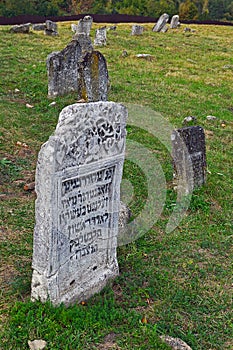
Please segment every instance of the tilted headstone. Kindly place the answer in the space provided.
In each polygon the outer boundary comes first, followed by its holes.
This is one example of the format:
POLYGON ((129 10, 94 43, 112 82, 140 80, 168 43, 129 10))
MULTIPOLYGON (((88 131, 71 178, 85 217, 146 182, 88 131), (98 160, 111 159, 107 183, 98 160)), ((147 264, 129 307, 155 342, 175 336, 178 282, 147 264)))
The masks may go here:
POLYGON ((85 34, 75 34, 74 39, 66 48, 59 52, 54 52, 49 55, 47 59, 48 81, 48 97, 53 97, 65 95, 71 92, 78 92, 78 99, 83 99, 88 102, 101 101, 106 101, 108 96, 109 81, 106 61, 103 55, 99 51, 93 51, 90 37, 85 34))
POLYGON ((142 35, 144 30, 144 27, 139 25, 134 25, 133 24, 132 29, 131 35, 142 35))
POLYGON ((198 126, 191 126, 189 127, 181 128, 173 131, 171 136, 172 146, 172 154, 174 165, 174 181, 178 183, 182 186, 186 188, 186 192, 188 193, 192 192, 193 188, 202 186, 206 181, 206 159, 205 136, 204 131, 202 127, 198 126))
POLYGON ((30 30, 31 23, 25 23, 27 24, 16 25, 12 27, 11 27, 10 31, 14 33, 22 33, 27 34, 31 31, 30 30))
POLYGON ((93 21, 93 18, 90 16, 85 16, 84 18, 79 20, 76 30, 76 33, 81 34, 79 33, 84 33, 89 36, 90 34, 91 29, 93 21))
POLYGON ((45 25, 45 29, 44 33, 47 35, 56 36, 58 35, 57 27, 57 23, 54 22, 50 20, 46 20, 45 25))
POLYGON ((36 31, 44 31, 46 28, 46 24, 44 23, 37 23, 39 24, 34 24, 32 25, 32 29, 36 31))
POLYGON ((172 29, 176 29, 180 24, 179 19, 179 15, 174 15, 171 20, 170 27, 172 29))
POLYGON ((102 289, 110 278, 114 278, 118 273, 118 265, 116 252, 118 229, 118 221, 120 198, 120 186, 122 175, 125 147, 127 110, 123 105, 112 102, 97 102, 71 105, 63 109, 60 115, 55 132, 42 147, 39 153, 36 174, 36 190, 37 196, 35 208, 36 222, 34 231, 32 288, 31 297, 33 301, 38 300, 44 302, 49 299, 55 306, 61 303, 68 304, 85 300, 102 289))
POLYGON ((97 46, 105 46, 107 42, 107 32, 106 27, 102 27, 102 28, 97 29, 95 34, 94 45, 97 46))
POLYGON ((160 32, 164 26, 165 26, 169 19, 169 15, 165 13, 162 15, 161 15, 158 21, 155 25, 152 30, 155 32, 160 32))
POLYGON ((108 95, 109 80, 107 66, 106 61, 104 57, 101 53, 97 51, 93 51, 92 53, 87 53, 82 62, 79 71, 81 79, 79 81, 79 96, 87 101, 91 102, 98 101, 107 101, 108 95))
POLYGON ((78 91, 78 63, 82 58, 82 51, 81 46, 77 40, 73 40, 66 48, 59 52, 54 52, 49 55, 46 62, 47 66, 48 76, 48 96, 51 97, 61 96, 66 94, 70 92, 78 91))
POLYGON ((166 33, 168 30, 169 29, 167 25, 166 25, 162 27, 160 31, 162 33, 166 33))

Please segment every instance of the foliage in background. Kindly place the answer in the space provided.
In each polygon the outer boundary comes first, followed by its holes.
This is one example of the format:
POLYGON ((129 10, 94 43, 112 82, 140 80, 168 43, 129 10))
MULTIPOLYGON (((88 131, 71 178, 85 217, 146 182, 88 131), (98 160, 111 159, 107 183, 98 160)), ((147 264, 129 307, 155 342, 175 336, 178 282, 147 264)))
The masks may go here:
POLYGON ((67 14, 69 13, 76 14, 84 13, 103 14, 122 14, 146 16, 157 18, 163 13, 167 13, 171 16, 175 14, 179 14, 181 19, 186 20, 194 19, 203 20, 209 19, 216 20, 233 20, 233 0, 50 0, 21 0, 20 2, 17 0, 2 0, 0 4, 0 16, 4 16, 9 17, 22 14, 34 14, 48 16, 67 14))

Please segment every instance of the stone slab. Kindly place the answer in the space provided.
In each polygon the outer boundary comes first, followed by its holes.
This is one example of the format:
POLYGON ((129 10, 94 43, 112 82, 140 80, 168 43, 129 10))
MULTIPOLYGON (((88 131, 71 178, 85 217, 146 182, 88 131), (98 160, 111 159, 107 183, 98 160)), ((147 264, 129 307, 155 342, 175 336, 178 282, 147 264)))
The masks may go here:
POLYGON ((35 209, 36 213, 36 222, 34 234, 33 254, 32 300, 40 300, 44 302, 49 299, 55 306, 63 302, 68 305, 74 302, 85 300, 102 289, 110 278, 114 278, 118 273, 118 265, 116 253, 118 229, 118 222, 120 199, 120 185, 124 159, 127 109, 122 105, 111 102, 97 102, 95 103, 75 104, 64 108, 60 114, 58 123, 55 132, 42 147, 38 157, 36 176, 36 190, 37 196, 35 209))

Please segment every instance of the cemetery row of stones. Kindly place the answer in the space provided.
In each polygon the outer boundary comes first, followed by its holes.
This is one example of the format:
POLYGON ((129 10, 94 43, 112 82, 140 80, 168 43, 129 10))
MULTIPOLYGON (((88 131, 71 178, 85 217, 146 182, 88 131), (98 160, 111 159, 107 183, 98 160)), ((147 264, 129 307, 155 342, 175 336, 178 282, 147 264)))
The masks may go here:
MULTIPOLYGON (((29 33, 31 28, 36 31, 41 29, 47 35, 58 35, 57 28, 57 24, 48 19, 45 23, 34 24, 28 23, 14 26, 9 30, 15 33, 29 33)), ((89 36, 93 18, 90 16, 85 16, 84 18, 79 20, 78 24, 71 24, 71 28, 73 32, 78 33, 85 33, 89 36)), ((169 28, 167 24, 169 20, 169 15, 165 13, 161 15, 157 22, 154 26, 152 30, 154 32, 166 32, 169 28)), ((116 26, 110 26, 108 29, 106 26, 96 30, 96 34, 95 45, 100 45, 98 46, 106 45, 106 33, 107 29, 112 30, 116 30, 116 26)), ((180 26, 179 17, 178 15, 174 15, 171 19, 170 25, 170 29, 175 29, 180 26)), ((144 27, 140 25, 133 25, 131 35, 140 35, 144 32, 144 27)))

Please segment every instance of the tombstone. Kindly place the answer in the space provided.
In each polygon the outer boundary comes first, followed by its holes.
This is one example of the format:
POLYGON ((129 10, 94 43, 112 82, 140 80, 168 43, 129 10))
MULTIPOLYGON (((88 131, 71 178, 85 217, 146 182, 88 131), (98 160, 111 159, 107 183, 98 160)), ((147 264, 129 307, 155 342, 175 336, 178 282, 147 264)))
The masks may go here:
POLYGON ((95 46, 105 46, 107 41, 107 34, 106 27, 102 27, 102 28, 97 29, 95 34, 94 45, 95 46))
POLYGON ((160 31, 162 33, 166 33, 168 30, 168 26, 166 25, 162 27, 160 31))
POLYGON ((39 24, 34 24, 32 25, 32 29, 36 31, 44 31, 46 28, 46 24, 44 23, 37 23, 39 24))
POLYGON ((71 26, 71 28, 72 32, 76 33, 77 31, 78 25, 72 23, 71 26))
POLYGON ((144 30, 144 27, 139 25, 134 25, 133 24, 132 29, 131 35, 142 35, 144 30))
POLYGON ((174 15, 171 20, 170 27, 170 29, 176 29, 179 25, 180 24, 179 19, 179 15, 174 15))
POLYGON ((84 18, 79 20, 76 30, 76 33, 84 33, 89 36, 90 34, 92 24, 93 20, 94 19, 90 16, 85 16, 84 18))
POLYGON ((53 52, 48 56, 46 61, 48 74, 48 97, 53 97, 65 95, 70 92, 78 91, 78 63, 82 58, 82 51, 81 46, 77 40, 73 40, 66 48, 59 52, 53 52))
POLYGON ((14 33, 20 33, 27 34, 31 31, 30 30, 31 23, 25 23, 27 24, 15 25, 12 27, 11 27, 10 31, 14 33))
POLYGON ((178 129, 173 131, 171 136, 172 146, 172 153, 174 168, 174 181, 179 183, 183 187, 186 189, 186 193, 191 193, 194 188, 202 186, 206 181, 206 157, 205 140, 205 136, 203 128, 199 126, 191 126, 178 129))
POLYGON ((70 105, 64 108, 60 114, 55 132, 42 147, 39 153, 36 174, 36 189, 37 197, 35 207, 36 222, 34 233, 33 256, 32 268, 33 268, 31 297, 32 301, 39 300, 43 302, 50 300, 54 306, 63 303, 67 305, 85 300, 102 289, 108 281, 118 275, 118 265, 116 252, 118 229, 118 221, 120 197, 120 185, 124 160, 127 110, 123 105, 112 102, 96 102, 70 105))
POLYGON ((101 53, 97 51, 93 51, 92 53, 87 53, 82 62, 79 71, 81 79, 79 81, 79 96, 85 100, 90 102, 99 101, 107 101, 108 95, 109 80, 107 66, 106 61, 104 57, 101 53))
POLYGON ((162 15, 161 15, 158 21, 155 25, 152 30, 155 32, 160 32, 164 26, 165 26, 169 19, 169 15, 165 13, 162 15))
POLYGON ((57 36, 58 34, 57 28, 57 24, 54 22, 50 20, 46 20, 45 25, 45 32, 44 30, 45 35, 57 36))
POLYGON ((101 101, 107 101, 109 82, 108 73, 106 61, 103 55, 99 51, 93 51, 90 37, 85 34, 76 34, 70 44, 66 48, 59 52, 52 52, 47 58, 48 84, 48 97, 53 97, 65 95, 71 92, 78 92, 78 99, 83 99, 88 102, 101 101))

